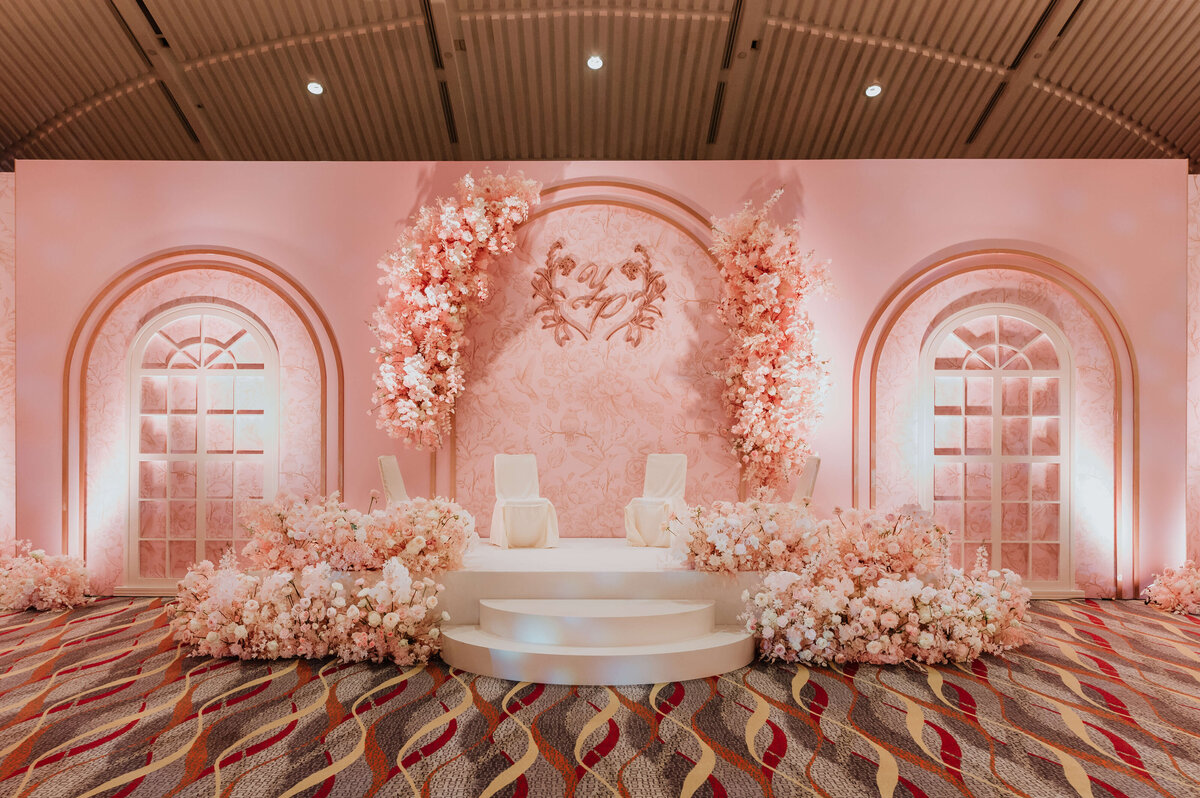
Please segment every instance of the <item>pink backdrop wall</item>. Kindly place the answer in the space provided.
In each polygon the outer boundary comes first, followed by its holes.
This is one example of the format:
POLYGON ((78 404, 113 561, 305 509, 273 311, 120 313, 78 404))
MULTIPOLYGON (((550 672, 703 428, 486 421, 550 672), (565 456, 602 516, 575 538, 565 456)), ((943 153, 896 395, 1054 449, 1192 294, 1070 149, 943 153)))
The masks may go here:
POLYGON ((1200 175, 1189 175, 1188 180, 1188 199, 1187 267, 1188 281, 1187 296, 1188 304, 1187 327, 1187 399, 1188 405, 1187 428, 1187 554, 1189 558, 1200 559, 1200 175))
POLYGON ((15 173, 0 173, 0 540, 11 539, 15 533, 16 501, 15 471, 16 467, 16 417, 15 412, 16 382, 15 252, 16 215, 15 202, 15 173))
MULTIPOLYGON (((832 161, 824 162, 600 162, 493 164, 496 169, 518 167, 549 184, 568 179, 595 178, 651 184, 708 214, 727 215, 747 199, 762 200, 778 185, 789 187, 779 213, 803 218, 810 246, 832 261, 838 295, 813 309, 823 352, 832 358, 834 384, 826 420, 813 442, 825 458, 816 501, 825 507, 850 501, 851 378, 856 344, 873 310, 901 277, 946 254, 997 246, 1040 252, 1085 275, 1112 304, 1129 333, 1140 367, 1142 578, 1184 555, 1186 376, 1186 165, 1181 161, 832 161)), ((362 504, 376 483, 374 456, 400 448, 374 428, 369 409, 372 337, 365 323, 377 298, 375 262, 409 214, 478 163, 197 163, 29 161, 17 166, 18 332, 19 523, 22 534, 54 550, 61 540, 61 375, 71 329, 90 301, 114 275, 150 253, 199 243, 244 250, 278 265, 313 293, 330 318, 345 360, 346 440, 345 482, 350 500, 362 504)), ((400 452, 412 493, 430 491, 429 462, 423 453, 400 452)), ((440 456, 438 490, 448 490, 448 457, 440 456)))

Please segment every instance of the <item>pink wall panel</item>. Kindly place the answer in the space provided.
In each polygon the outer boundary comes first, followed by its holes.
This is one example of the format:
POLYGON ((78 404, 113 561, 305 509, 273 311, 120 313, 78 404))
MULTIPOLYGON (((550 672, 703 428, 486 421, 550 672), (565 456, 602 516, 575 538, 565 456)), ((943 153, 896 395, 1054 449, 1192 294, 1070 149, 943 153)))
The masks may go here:
POLYGON ((1200 175, 1190 175, 1188 179, 1187 286, 1187 399, 1188 405, 1187 426, 1187 557, 1200 560, 1200 175))
POLYGON ((16 386, 15 244, 16 222, 15 193, 15 175, 11 173, 0 173, 0 540, 11 539, 15 533, 16 501, 15 473, 16 467, 16 386))
MULTIPOLYGON (((494 169, 519 168, 549 184, 582 177, 642 183, 683 199, 706 214, 727 215, 749 199, 762 202, 779 185, 788 187, 778 212, 803 219, 809 246, 832 261, 837 294, 813 309, 822 353, 832 358, 833 386, 826 420, 813 441, 824 461, 815 501, 821 507, 850 502, 852 382, 855 348, 873 310, 904 276, 950 254, 999 246, 1040 252, 1085 275, 1110 302, 1129 333, 1144 384, 1140 400, 1142 577, 1184 556, 1185 507, 1186 331, 1186 166, 1183 161, 955 161, 687 162, 564 162, 493 164, 494 169)), ((430 492, 428 457, 405 451, 375 429, 370 408, 372 336, 365 323, 379 295, 375 264, 409 214, 435 195, 448 193, 454 180, 482 163, 246 163, 21 161, 17 165, 19 262, 17 285, 19 473, 18 520, 24 535, 53 550, 62 546, 61 375, 73 325, 112 277, 152 253, 185 246, 210 245, 246 251, 278 265, 315 295, 330 320, 345 360, 345 481, 349 500, 365 506, 368 492, 377 485, 374 456, 396 451, 413 494, 430 492)), ((448 492, 448 457, 440 456, 438 492, 448 492)))
POLYGON ((624 537, 622 507, 641 492, 647 453, 680 452, 688 454, 687 501, 694 503, 737 498, 738 470, 722 428, 721 382, 711 375, 719 366, 718 352, 728 336, 715 311, 722 284, 712 259, 691 238, 661 219, 638 210, 600 204, 551 212, 528 225, 513 256, 496 266, 494 293, 471 334, 474 344, 468 364, 468 389, 457 411, 457 498, 475 515, 480 533, 486 536, 494 499, 492 456, 497 452, 538 454, 541 493, 554 503, 564 537, 624 537), (660 273, 666 294, 642 312, 648 326, 629 326, 639 312, 630 296, 644 287, 646 272, 621 273, 623 263, 660 273), (551 311, 535 312, 544 301, 531 288, 540 271, 565 295, 557 304, 559 325, 546 327, 551 311), (574 260, 569 275, 547 266, 574 260))

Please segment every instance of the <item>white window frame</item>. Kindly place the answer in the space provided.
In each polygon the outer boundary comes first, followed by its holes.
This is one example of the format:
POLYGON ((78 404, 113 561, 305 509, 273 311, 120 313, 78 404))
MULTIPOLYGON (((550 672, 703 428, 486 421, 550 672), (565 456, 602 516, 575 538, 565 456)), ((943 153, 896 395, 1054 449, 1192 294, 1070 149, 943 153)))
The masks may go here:
MULTIPOLYGON (((1064 334, 1049 318, 1026 307, 1007 303, 989 303, 973 306, 952 315, 939 324, 922 349, 920 358, 919 425, 918 445, 919 497, 922 506, 932 513, 934 506, 934 477, 936 466, 941 462, 984 462, 992 464, 992 536, 991 567, 998 568, 1002 518, 1001 514, 1002 464, 1016 462, 1056 462, 1060 463, 1059 520, 1059 579, 1055 581, 1025 579, 1024 584, 1039 598, 1082 598, 1083 592, 1075 588, 1073 563, 1072 494, 1074 466, 1074 369, 1072 351, 1064 334), (973 375, 968 369, 940 370, 935 367, 937 353, 951 332, 972 319, 998 315, 1012 316, 1034 325, 1050 339, 1059 360, 1059 368, 1052 370, 1023 369, 1007 371, 999 368, 974 371, 974 376, 989 376, 993 379, 992 394, 993 445, 990 455, 935 455, 935 378, 940 375, 973 375), (1002 455, 1003 396, 1002 376, 1054 377, 1059 380, 1059 456, 1002 455)), ((969 570, 974 562, 964 551, 964 567, 969 570)), ((965 530, 955 530, 965 536, 965 530)))
MULTIPOLYGON (((140 452, 141 380, 143 376, 185 376, 189 370, 162 368, 143 368, 142 363, 147 345, 163 327, 181 318, 204 315, 220 317, 247 330, 254 337, 262 352, 264 385, 264 407, 262 431, 263 454, 255 457, 263 462, 263 497, 269 501, 278 491, 279 466, 280 368, 277 348, 273 339, 264 327, 248 315, 215 303, 197 302, 175 307, 156 315, 142 326, 127 354, 128 396, 128 450, 129 520, 126 532, 126 568, 118 592, 127 595, 158 595, 173 594, 178 580, 169 576, 165 578, 144 578, 140 576, 139 462, 146 459, 161 459, 168 463, 174 459, 168 443, 167 454, 148 457, 140 452)), ((207 490, 205 464, 210 461, 238 462, 238 453, 210 453, 206 451, 205 410, 207 406, 206 379, 198 379, 197 384, 196 452, 187 458, 196 462, 196 561, 204 560, 207 490)), ((191 372, 198 376, 218 371, 201 368, 191 372)), ((167 567, 169 573, 170 563, 168 548, 167 567)))

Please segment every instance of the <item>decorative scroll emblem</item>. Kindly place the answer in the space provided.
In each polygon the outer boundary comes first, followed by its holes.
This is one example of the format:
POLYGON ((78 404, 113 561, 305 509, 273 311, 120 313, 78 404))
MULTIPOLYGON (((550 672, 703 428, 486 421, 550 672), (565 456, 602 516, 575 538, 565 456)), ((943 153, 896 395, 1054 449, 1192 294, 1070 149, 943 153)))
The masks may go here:
POLYGON ((573 257, 563 252, 563 241, 556 241, 547 252, 545 268, 537 269, 531 282, 535 297, 542 300, 533 313, 541 316, 543 329, 553 329, 556 343, 563 347, 577 332, 585 341, 602 334, 606 341, 623 331, 624 340, 634 347, 639 346, 645 333, 654 329, 655 320, 662 317, 661 305, 665 299, 666 283, 662 272, 653 269, 647 249, 643 244, 634 245, 633 256, 616 266, 588 262, 581 267, 573 257), (634 285, 610 287, 608 283, 616 271, 634 285))

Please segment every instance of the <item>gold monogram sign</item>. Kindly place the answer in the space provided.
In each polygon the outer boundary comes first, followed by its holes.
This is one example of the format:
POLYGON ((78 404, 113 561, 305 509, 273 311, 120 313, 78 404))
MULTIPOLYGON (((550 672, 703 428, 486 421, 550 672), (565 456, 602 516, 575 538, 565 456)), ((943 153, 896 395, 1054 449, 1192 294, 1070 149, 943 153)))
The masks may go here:
POLYGON ((563 346, 577 333, 585 340, 601 335, 607 340, 622 332, 625 341, 634 347, 639 346, 645 333, 653 330, 656 320, 662 317, 661 305, 665 299, 666 282, 662 272, 653 269, 647 249, 643 244, 634 245, 632 256, 616 266, 588 262, 580 266, 574 258, 565 252, 562 241, 557 241, 549 248, 544 267, 536 270, 531 282, 535 297, 542 300, 533 312, 541 317, 543 329, 553 329, 556 344, 563 346), (610 288, 609 282, 617 273, 627 280, 610 288))

